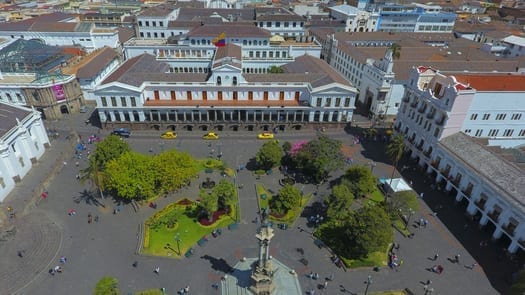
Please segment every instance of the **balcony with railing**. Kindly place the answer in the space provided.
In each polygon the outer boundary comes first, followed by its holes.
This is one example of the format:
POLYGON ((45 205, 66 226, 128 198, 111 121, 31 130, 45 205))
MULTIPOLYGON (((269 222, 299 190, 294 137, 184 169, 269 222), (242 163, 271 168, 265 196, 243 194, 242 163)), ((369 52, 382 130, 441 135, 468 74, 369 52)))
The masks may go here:
POLYGON ((506 232, 508 235, 513 236, 514 236, 517 225, 516 225, 512 223, 507 224, 509 225, 503 226, 502 225, 502 230, 506 232))
POLYGON ((474 202, 476 206, 482 210, 485 210, 487 200, 485 199, 479 199, 474 202))
POLYGON ((443 126, 446 119, 445 115, 444 117, 443 115, 442 117, 436 120, 436 124, 440 126, 443 126))
POLYGON ((410 96, 407 95, 403 97, 402 101, 405 102, 409 102, 410 100, 410 96))
POLYGON ((521 246, 525 248, 525 239, 524 241, 521 237, 518 241, 518 242, 521 246))
POLYGON ((464 195, 468 197, 470 197, 472 193, 473 188, 470 184, 468 187, 464 188, 461 190, 464 195))
POLYGON ((432 148, 431 150, 430 148, 424 152, 423 153, 424 156, 428 158, 429 158, 432 152, 432 148))
POLYGON ((421 106, 418 110, 419 113, 424 113, 426 110, 426 105, 422 105, 424 106, 421 106))
POLYGON ((415 101, 413 102, 409 105, 413 108, 417 107, 418 103, 418 101, 415 101))
POLYGON ((440 171, 442 175, 446 178, 448 178, 448 176, 450 172, 451 168, 449 167, 447 168, 441 169, 440 171))
POLYGON ((499 222, 499 218, 501 214, 501 212, 497 210, 494 210, 490 213, 486 215, 496 223, 498 223, 499 222))
POLYGON ((435 117, 435 113, 437 112, 434 111, 429 113, 428 113, 426 117, 428 118, 426 119, 433 119, 435 117))
POLYGON ((435 160, 431 162, 431 166, 437 169, 439 168, 440 161, 436 160, 435 160))
POLYGON ((456 175, 456 179, 455 177, 451 182, 457 187, 459 187, 461 181, 461 177, 457 177, 456 175))
POLYGON ((424 143, 422 142, 420 143, 415 147, 419 150, 422 151, 424 143))
POLYGON ((412 144, 413 144, 415 140, 415 135, 411 137, 407 140, 411 143, 412 144))

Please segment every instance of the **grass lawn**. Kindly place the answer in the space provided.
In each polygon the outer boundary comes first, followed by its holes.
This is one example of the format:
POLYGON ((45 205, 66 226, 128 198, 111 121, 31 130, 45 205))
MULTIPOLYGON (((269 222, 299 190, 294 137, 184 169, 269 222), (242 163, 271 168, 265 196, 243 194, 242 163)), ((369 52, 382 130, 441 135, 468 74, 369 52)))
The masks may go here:
MULTIPOLYGON (((303 196, 301 202, 301 207, 296 207, 291 210, 289 210, 285 216, 279 218, 270 215, 270 220, 275 222, 284 223, 291 225, 300 214, 307 203, 311 196, 312 195, 303 196)), ((271 197, 274 195, 268 191, 262 184, 256 184, 256 190, 258 198, 259 205, 259 209, 268 208, 271 197), (266 198, 261 197, 262 195, 266 195, 266 198)))
POLYGON ((256 189, 259 205, 259 209, 268 208, 270 199, 273 195, 261 184, 256 184, 256 189), (262 197, 262 196, 266 196, 267 197, 262 197))
POLYGON ((231 203, 232 209, 230 215, 224 215, 216 222, 210 226, 203 226, 192 216, 192 212, 196 205, 184 205, 172 204, 168 206, 159 213, 172 213, 177 221, 173 229, 162 225, 155 229, 147 228, 145 233, 144 244, 142 253, 150 255, 163 256, 179 257, 183 255, 201 239, 205 235, 211 237, 211 233, 214 229, 221 228, 225 228, 229 225, 235 222, 236 205, 231 203), (179 246, 175 239, 177 235, 179 239, 179 246), (188 212, 186 207, 190 208, 188 212), (179 248, 180 246, 180 256, 179 253, 179 248))
POLYGON ((303 210, 304 206, 307 204, 309 199, 310 199, 311 195, 307 195, 309 196, 303 196, 301 202, 302 207, 294 207, 293 209, 289 210, 285 216, 278 218, 274 216, 270 216, 270 220, 273 221, 281 223, 285 223, 289 225, 289 226, 293 224, 293 223, 303 210))
POLYGON ((406 226, 406 224, 399 218, 400 219, 396 219, 393 223, 393 227, 406 237, 411 233, 406 226))
POLYGON ((383 194, 382 194, 380 190, 376 189, 370 195, 370 200, 375 201, 373 202, 379 203, 383 202, 385 198, 383 194))
POLYGON ((382 266, 386 266, 388 263, 388 254, 385 252, 373 252, 369 254, 367 258, 357 260, 347 259, 343 257, 340 257, 345 264, 348 268, 369 267, 382 266))

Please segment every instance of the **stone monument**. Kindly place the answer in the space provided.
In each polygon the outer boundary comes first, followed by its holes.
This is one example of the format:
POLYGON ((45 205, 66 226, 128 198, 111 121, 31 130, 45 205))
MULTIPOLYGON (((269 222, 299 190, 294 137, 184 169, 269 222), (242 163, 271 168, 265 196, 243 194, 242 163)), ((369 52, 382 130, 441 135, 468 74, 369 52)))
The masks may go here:
POLYGON ((273 280, 274 273, 272 261, 272 258, 269 253, 269 248, 270 242, 274 235, 273 230, 269 225, 267 219, 268 215, 266 210, 262 210, 261 219, 262 224, 256 236, 259 242, 259 254, 258 259, 254 265, 251 277, 252 283, 250 289, 255 295, 271 295, 275 288, 273 280))

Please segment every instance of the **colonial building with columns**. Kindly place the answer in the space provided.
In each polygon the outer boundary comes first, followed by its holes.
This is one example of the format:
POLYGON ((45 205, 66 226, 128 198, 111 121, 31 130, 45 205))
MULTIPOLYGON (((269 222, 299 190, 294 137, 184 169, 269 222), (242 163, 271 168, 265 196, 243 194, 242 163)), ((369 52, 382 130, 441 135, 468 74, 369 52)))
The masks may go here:
POLYGON ((454 196, 457 202, 466 206, 466 212, 482 225, 492 228, 494 239, 505 238, 508 242, 508 250, 512 253, 525 248, 525 159, 525 103, 522 99, 525 91, 525 75, 514 73, 468 73, 462 72, 452 75, 445 75, 430 67, 417 67, 412 70, 396 121, 395 130, 405 136, 411 159, 415 162, 434 179, 438 188, 444 189, 454 196))
POLYGON ((31 168, 44 153, 45 148, 49 146, 49 140, 39 111, 11 104, 0 102, 0 203, 4 199, 21 179, 28 173, 31 168))
POLYGON ((98 113, 102 123, 123 124, 130 126, 152 125, 175 130, 177 127, 187 129, 199 128, 205 130, 212 128, 218 129, 229 128, 236 130, 243 127, 251 130, 276 128, 282 130, 289 128, 301 129, 307 123, 336 123, 351 122, 357 90, 325 62, 309 55, 304 55, 283 66, 276 73, 247 74, 243 72, 243 60, 240 46, 229 43, 222 47, 218 47, 214 55, 212 65, 206 73, 177 73, 169 71, 169 65, 159 61, 152 55, 145 54, 129 59, 95 89, 98 113))

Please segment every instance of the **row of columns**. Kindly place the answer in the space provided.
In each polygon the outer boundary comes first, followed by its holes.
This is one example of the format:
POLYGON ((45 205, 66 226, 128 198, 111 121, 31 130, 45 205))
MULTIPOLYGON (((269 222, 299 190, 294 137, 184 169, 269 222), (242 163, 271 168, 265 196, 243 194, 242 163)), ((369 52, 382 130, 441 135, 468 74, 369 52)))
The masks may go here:
MULTIPOLYGON (((235 114, 239 121, 256 123, 259 122, 272 122, 272 115, 277 116, 277 121, 286 123, 291 122, 314 122, 316 112, 312 111, 308 112, 300 111, 288 111, 272 110, 268 111, 262 110, 256 110, 246 111, 242 117, 242 110, 213 110, 215 119, 221 116, 222 120, 232 121, 235 114), (248 115, 252 115, 252 119, 248 120, 248 115), (283 115, 283 121, 279 120, 283 115)), ((98 114, 102 122, 111 121, 111 122, 124 121, 129 121, 125 118, 128 117, 130 122, 143 122, 147 119, 152 122, 161 121, 162 112, 158 111, 152 111, 148 112, 140 111, 103 111, 98 114)), ((162 114, 166 116, 167 121, 179 122, 178 115, 182 114, 182 122, 206 121, 210 121, 208 109, 204 112, 186 111, 167 111, 162 114)), ((343 111, 338 112, 335 120, 331 120, 334 118, 334 111, 328 111, 328 120, 323 122, 341 122, 343 118, 343 111)), ((321 120, 324 118, 325 112, 320 110, 317 114, 321 120)), ((347 116, 347 122, 352 116, 347 116)))
MULTIPOLYGON (((454 201, 459 202, 465 197, 468 201, 468 205, 466 210, 469 215, 472 216, 476 215, 478 209, 482 216, 479 222, 480 226, 486 226, 489 221, 493 223, 496 229, 492 235, 493 240, 500 239, 505 232, 502 228, 504 224, 501 222, 497 222, 490 219, 488 215, 489 213, 487 209, 492 208, 496 205, 494 198, 489 198, 482 211, 476 204, 474 198, 481 195, 480 185, 476 186, 471 193, 471 197, 467 197, 461 190, 460 185, 456 186, 457 193, 454 201)), ((426 172, 429 174, 435 170, 438 174, 435 178, 435 183, 440 183, 444 178, 446 182, 445 190, 450 192, 455 185, 448 179, 442 175, 438 168, 434 168, 433 166, 429 165, 426 172)), ((520 228, 524 226, 521 222, 514 231, 514 236, 509 236, 511 242, 507 250, 510 253, 515 253, 521 246, 519 243, 520 237, 516 236, 520 228)), ((507 210, 508 211, 502 211, 498 219, 502 221, 508 221, 512 216, 511 212, 507 210)), ((452 168, 450 173, 458 172, 453 168, 452 168)))

